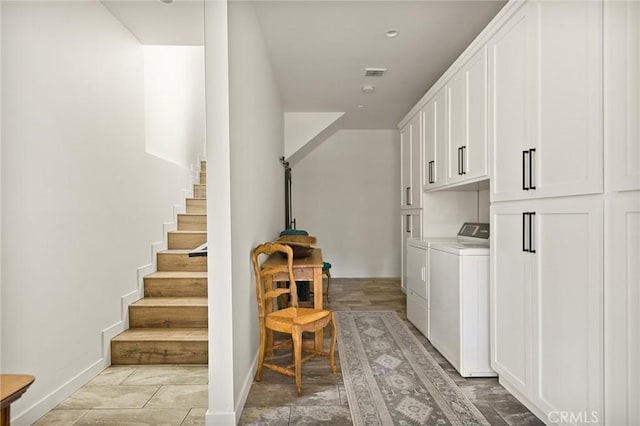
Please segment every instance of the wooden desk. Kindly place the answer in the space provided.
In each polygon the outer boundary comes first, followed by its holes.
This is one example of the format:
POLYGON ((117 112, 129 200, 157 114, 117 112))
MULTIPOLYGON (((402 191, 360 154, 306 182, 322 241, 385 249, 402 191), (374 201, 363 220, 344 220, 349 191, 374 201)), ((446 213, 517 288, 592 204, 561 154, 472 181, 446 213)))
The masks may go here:
MULTIPOLYGON (((314 309, 323 309, 323 291, 322 274, 323 262, 321 249, 313 249, 309 256, 302 258, 294 258, 293 263, 293 272, 295 281, 312 281, 314 292, 314 309)), ((264 267, 284 267, 284 271, 286 271, 287 265, 286 259, 277 253, 268 258, 261 266, 264 267)), ((275 275, 270 280, 268 277, 265 283, 268 291, 273 288, 273 281, 289 281, 288 272, 281 272, 275 275)), ((315 347, 320 351, 323 346, 323 329, 315 333, 315 347)), ((272 338, 268 337, 273 333, 268 333, 267 348, 271 348, 272 338)), ((268 304, 268 308, 270 311, 270 305, 268 304)))
POLYGON ((34 381, 36 377, 29 375, 3 375, 0 375, 0 425, 5 426, 10 424, 10 406, 15 400, 19 399, 34 381))

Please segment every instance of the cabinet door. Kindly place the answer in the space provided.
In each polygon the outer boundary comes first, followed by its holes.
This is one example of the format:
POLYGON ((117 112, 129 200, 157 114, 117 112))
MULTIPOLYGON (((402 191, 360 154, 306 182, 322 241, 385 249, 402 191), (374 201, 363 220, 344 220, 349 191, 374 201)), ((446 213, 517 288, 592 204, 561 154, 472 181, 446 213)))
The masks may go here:
POLYGON ((432 187, 438 187, 446 184, 446 164, 447 160, 446 143, 447 132, 446 109, 446 98, 445 87, 437 93, 433 99, 434 127, 434 158, 435 160, 432 171, 433 181, 432 187))
POLYGON ((536 38, 537 64, 538 71, 534 84, 537 89, 536 104, 536 139, 530 154, 533 171, 530 186, 536 189, 528 191, 531 197, 544 197, 599 193, 603 190, 602 172, 603 168, 603 51, 602 2, 581 1, 571 2, 540 1, 532 3, 538 21, 536 38))
POLYGON ((466 147, 463 153, 464 171, 466 180, 476 179, 488 176, 487 127, 487 60, 486 49, 482 48, 470 61, 466 67, 467 91, 467 134, 466 147))
POLYGON ((605 425, 640 425, 640 347, 640 194, 636 192, 618 195, 610 200, 606 213, 607 230, 606 255, 606 267, 605 308, 605 425))
POLYGON ((410 197, 411 175, 412 175, 411 164, 411 151, 412 129, 412 125, 410 121, 400 130, 401 158, 401 208, 408 208, 409 206, 408 202, 410 197))
POLYGON ((467 106, 466 97, 467 93, 466 74, 466 70, 462 69, 456 73, 446 85, 447 115, 447 161, 446 180, 448 184, 455 183, 464 179, 464 175, 463 150, 466 145, 467 125, 467 116, 466 112, 467 106))
POLYGON ((446 128, 445 89, 443 88, 425 105, 424 114, 424 134, 425 160, 423 172, 424 176, 424 190, 434 189, 446 184, 446 142, 445 138, 446 134, 446 128))
MULTIPOLYGON (((533 228, 531 245, 535 251, 532 279, 533 301, 533 351, 535 384, 532 401, 546 414, 559 411, 590 414, 595 412, 600 418, 603 411, 603 297, 603 200, 599 197, 569 197, 535 201, 535 215, 531 221, 533 228)), ((598 423, 604 420, 593 417, 588 423, 598 423)))
POLYGON ((492 172, 490 183, 492 201, 512 200, 524 198, 526 194, 523 190, 523 172, 521 158, 524 147, 530 145, 531 117, 534 113, 531 104, 531 95, 528 82, 532 80, 535 69, 529 47, 531 39, 531 22, 527 19, 529 7, 525 4, 504 27, 500 29, 488 44, 489 76, 489 137, 491 149, 490 161, 492 172))
POLYGON ((427 254, 425 249, 408 245, 407 248, 407 289, 412 291, 423 299, 427 300, 427 286, 425 274, 426 270, 426 262, 427 254))
POLYGON ((640 49, 640 2, 629 0, 627 1, 605 2, 605 38, 607 57, 605 64, 605 123, 605 138, 612 151, 607 167, 612 173, 607 177, 612 177, 612 189, 616 191, 640 190, 640 119, 640 49))
POLYGON ((530 274, 531 254, 523 252, 523 212, 528 207, 522 203, 491 205, 491 240, 490 308, 491 367, 505 380, 523 395, 530 395, 532 377, 531 342, 532 338, 530 274))
POLYGON ((448 160, 447 183, 461 182, 488 176, 487 159, 486 118, 487 100, 486 92, 487 84, 486 61, 486 50, 482 49, 463 66, 447 85, 448 134, 447 145, 448 160))
POLYGON ((423 177, 422 179, 423 150, 424 130, 424 112, 420 111, 411 121, 412 130, 411 149, 411 165, 410 202, 410 206, 413 208, 422 208, 422 203, 421 201, 423 177))
POLYGON ((402 289, 406 290, 407 282, 407 270, 406 266, 407 258, 407 240, 410 238, 421 238, 421 233, 422 215, 421 210, 407 210, 402 212, 400 217, 401 239, 401 267, 402 271, 401 280, 401 285, 402 289))
POLYGON ((435 123, 434 104, 433 100, 429 100, 426 104, 423 110, 424 114, 424 162, 423 185, 424 189, 430 189, 435 182, 435 131, 435 123))

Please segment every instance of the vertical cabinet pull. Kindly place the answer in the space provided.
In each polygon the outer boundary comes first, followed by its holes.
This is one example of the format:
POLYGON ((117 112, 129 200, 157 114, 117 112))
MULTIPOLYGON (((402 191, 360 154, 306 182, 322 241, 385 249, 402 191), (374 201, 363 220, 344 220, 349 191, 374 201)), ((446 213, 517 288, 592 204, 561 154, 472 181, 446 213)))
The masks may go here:
POLYGON ((411 233, 411 215, 407 214, 406 216, 405 214, 406 221, 405 225, 407 234, 408 233, 411 233))
POLYGON ((527 244, 526 239, 527 234, 526 230, 527 228, 526 221, 528 214, 529 213, 523 212, 522 215, 522 251, 524 252, 528 252, 527 244))
POLYGON ((411 187, 406 187, 405 192, 405 201, 406 205, 412 205, 411 194, 411 187))
POLYGON ((529 156, 529 152, 528 150, 524 150, 523 152, 522 150, 522 189, 524 190, 528 190, 530 189, 528 185, 527 184, 526 179, 527 173, 526 175, 527 156, 529 156))
POLYGON ((461 175, 461 149, 462 148, 458 147, 457 152, 457 157, 458 165, 457 174, 460 175, 461 175))
POLYGON ((522 151, 522 190, 535 190, 536 186, 534 184, 534 163, 533 159, 536 148, 531 149, 522 151), (528 182, 526 181, 528 176, 528 182))
POLYGON ((460 147, 461 153, 461 175, 465 175, 466 173, 465 158, 466 146, 462 146, 460 147))
POLYGON ((536 150, 537 149, 533 148, 529 150, 529 188, 534 189, 535 191, 536 187, 534 184, 534 177, 533 173, 534 165, 533 160, 534 154, 536 150))
POLYGON ((534 232, 535 212, 522 212, 522 251, 530 253, 536 253, 534 245, 534 232))
POLYGON ((428 162, 428 179, 429 179, 428 183, 432 184, 435 183, 434 178, 434 160, 428 162))
POLYGON ((534 235, 533 228, 535 220, 535 212, 530 212, 529 215, 529 252, 532 253, 536 253, 536 251, 534 245, 534 235))

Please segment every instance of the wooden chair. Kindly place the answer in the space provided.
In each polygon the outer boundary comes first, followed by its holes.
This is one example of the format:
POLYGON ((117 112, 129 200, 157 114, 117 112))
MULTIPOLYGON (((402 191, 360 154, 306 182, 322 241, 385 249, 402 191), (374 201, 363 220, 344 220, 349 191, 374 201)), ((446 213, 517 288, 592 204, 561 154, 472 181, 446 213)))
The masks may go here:
POLYGON ((302 385, 302 363, 316 356, 328 356, 332 373, 336 373, 334 354, 337 334, 337 324, 334 312, 327 310, 298 307, 297 293, 293 271, 293 253, 291 247, 282 244, 272 243, 264 243, 254 249, 251 256, 256 282, 256 291, 260 332, 260 343, 258 364, 256 374, 256 381, 261 381, 264 366, 282 374, 295 377, 297 393, 301 395, 302 385), (293 347, 293 364, 285 367, 265 362, 268 341, 267 336, 268 331, 275 331, 291 335, 293 347), (330 350, 327 354, 322 348, 314 348, 310 350, 304 350, 310 354, 302 358, 302 332, 317 332, 330 324, 332 325, 330 350), (261 268, 258 262, 258 258, 261 254, 270 255, 277 252, 285 253, 287 257, 287 265, 280 268, 261 268), (267 288, 266 278, 273 274, 288 272, 290 284, 288 288, 267 288), (290 307, 273 311, 273 300, 284 294, 290 294, 290 307))

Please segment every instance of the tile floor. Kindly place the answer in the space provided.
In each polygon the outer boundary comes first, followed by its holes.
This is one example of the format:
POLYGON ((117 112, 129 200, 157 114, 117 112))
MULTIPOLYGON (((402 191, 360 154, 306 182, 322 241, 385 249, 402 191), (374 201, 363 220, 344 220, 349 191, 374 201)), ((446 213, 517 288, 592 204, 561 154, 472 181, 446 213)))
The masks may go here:
MULTIPOLYGON (((37 422, 38 425, 146 425, 190 425, 203 424, 207 403, 207 366, 111 366, 37 422)), ((253 383, 239 423, 243 425, 312 425, 330 423, 335 426, 352 424, 337 356, 338 373, 332 376, 326 358, 313 359, 304 365, 303 394, 299 398, 296 394, 294 379, 266 369, 262 381, 253 383)), ((492 378, 463 379, 413 326, 407 322, 412 331, 483 414, 492 425, 543 425, 540 421, 492 378)), ((401 292, 398 280, 372 279, 332 279, 331 302, 328 307, 334 310, 394 310, 406 321, 406 296, 401 292)), ((284 353, 278 355, 281 363, 287 363, 291 355, 284 353)))

